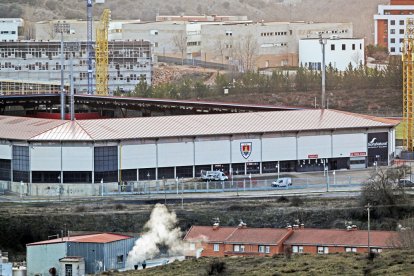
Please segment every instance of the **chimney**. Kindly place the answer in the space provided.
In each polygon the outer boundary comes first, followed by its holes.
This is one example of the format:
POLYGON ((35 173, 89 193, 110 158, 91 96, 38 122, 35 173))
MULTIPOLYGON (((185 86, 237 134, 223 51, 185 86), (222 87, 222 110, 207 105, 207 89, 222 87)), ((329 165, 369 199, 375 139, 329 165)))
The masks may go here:
POLYGON ((219 223, 217 222, 213 224, 213 230, 218 230, 219 228, 219 223))

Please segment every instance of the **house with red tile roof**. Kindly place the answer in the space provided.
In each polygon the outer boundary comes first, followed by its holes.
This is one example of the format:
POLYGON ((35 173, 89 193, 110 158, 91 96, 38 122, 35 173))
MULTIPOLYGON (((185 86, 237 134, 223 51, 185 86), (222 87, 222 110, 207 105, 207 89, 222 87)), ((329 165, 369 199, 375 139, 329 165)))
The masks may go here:
MULTIPOLYGON (((285 241, 284 246, 287 248, 291 248, 293 253, 300 253, 323 254, 346 252, 357 252, 359 253, 368 252, 368 231, 364 230, 359 230, 355 227, 347 229, 295 229, 292 235, 285 241)), ((369 236, 369 244, 372 252, 380 253, 385 249, 391 249, 400 246, 399 233, 395 231, 370 231, 369 236)))
POLYGON ((189 244, 189 248, 184 254, 189 257, 200 256, 221 256, 266 255, 271 255, 283 253, 283 243, 292 233, 291 229, 256 228, 249 228, 244 225, 239 225, 238 227, 200 226, 192 226, 184 238, 189 244))
MULTIPOLYGON (((327 254, 341 252, 368 252, 368 231, 364 230, 359 230, 355 227, 351 227, 347 229, 305 229, 303 226, 291 227, 285 229, 269 228, 247 228, 244 224, 237 227, 221 227, 217 225, 215 226, 192 226, 184 238, 189 244, 188 250, 184 254, 189 257, 210 256, 253 256, 281 254, 287 249, 291 249, 293 253, 327 254)), ((395 231, 370 231, 369 244, 372 252, 382 252, 383 250, 395 248, 400 246, 399 233, 395 231)))

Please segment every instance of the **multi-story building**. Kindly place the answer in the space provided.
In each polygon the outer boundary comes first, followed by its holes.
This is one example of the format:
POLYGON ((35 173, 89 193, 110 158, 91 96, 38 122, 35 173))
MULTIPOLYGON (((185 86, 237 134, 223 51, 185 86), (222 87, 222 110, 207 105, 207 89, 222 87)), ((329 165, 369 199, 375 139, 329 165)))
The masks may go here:
MULTIPOLYGON (((0 80, 6 80, 10 83, 14 80, 21 82, 34 83, 32 81, 59 84, 61 76, 60 46, 60 41, 21 41, 17 42, 0 42, 0 80)), ((150 42, 145 41, 110 41, 108 45, 109 51, 109 66, 108 70, 109 76, 108 87, 110 92, 117 90, 130 91, 134 89, 141 79, 145 79, 148 84, 151 84, 152 71, 151 52, 150 42)), ((87 93, 87 63, 86 42, 82 41, 65 43, 64 52, 64 75, 65 85, 69 85, 69 76, 72 62, 73 66, 74 86, 76 93, 87 93)), ((0 93, 8 93, 5 89, 0 93)))
POLYGON ((342 38, 351 38, 353 35, 353 30, 352 23, 325 23, 303 22, 263 22, 261 23, 228 23, 206 24, 201 26, 201 55, 208 61, 233 64, 239 66, 240 71, 256 68, 262 68, 284 66, 298 66, 298 60, 299 40, 303 38, 317 38, 320 32, 325 36, 335 35, 342 38))
POLYGON ((378 5, 378 13, 374 15, 375 41, 374 39, 376 45, 387 47, 390 55, 400 55, 402 52, 402 46, 404 38, 407 18, 412 18, 414 11, 414 0, 391 0, 389 5, 378 5))
POLYGON ((23 19, 19 18, 4 18, 0 19, 0 41, 17 41, 19 37, 19 36, 22 32, 22 29, 24 25, 24 23, 23 19))
MULTIPOLYGON (((325 45, 325 64, 341 71, 345 71, 351 63, 353 69, 364 64, 364 39, 352 38, 339 38, 332 35, 330 38, 324 39, 325 45)), ((311 38, 309 39, 301 39, 299 42, 299 65, 300 65, 311 70, 321 70, 322 56, 321 44, 319 39, 315 38, 311 38)))

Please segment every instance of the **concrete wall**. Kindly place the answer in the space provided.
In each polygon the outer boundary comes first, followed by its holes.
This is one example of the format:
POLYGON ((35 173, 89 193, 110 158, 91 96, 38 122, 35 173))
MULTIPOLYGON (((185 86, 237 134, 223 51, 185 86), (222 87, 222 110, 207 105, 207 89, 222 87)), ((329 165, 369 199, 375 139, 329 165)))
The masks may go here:
POLYGON ((27 246, 27 276, 33 276, 36 274, 45 275, 49 275, 49 268, 55 267, 59 275, 62 275, 59 270, 60 266, 59 259, 66 256, 66 247, 65 243, 56 243, 52 244, 47 244, 31 246, 27 246))

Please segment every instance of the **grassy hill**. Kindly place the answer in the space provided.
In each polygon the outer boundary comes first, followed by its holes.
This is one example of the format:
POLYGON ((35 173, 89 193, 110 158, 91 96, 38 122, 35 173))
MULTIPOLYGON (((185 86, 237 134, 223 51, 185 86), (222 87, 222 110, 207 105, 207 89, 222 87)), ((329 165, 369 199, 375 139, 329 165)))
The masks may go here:
MULTIPOLYGON (((191 0, 144 0, 140 1, 128 0, 106 0, 105 5, 95 5, 94 14, 98 19, 104 7, 111 8, 113 19, 131 19, 154 20, 157 13, 162 14, 215 14, 246 15, 251 19, 257 21, 263 20, 284 21, 295 21, 299 20, 319 22, 353 22, 355 37, 366 37, 368 43, 373 42, 373 15, 377 12, 377 4, 387 4, 388 0, 350 0, 346 1, 340 0, 216 0, 197 1, 191 0)), ((17 17, 21 16, 28 20, 33 21, 68 18, 69 19, 86 18, 86 0, 59 1, 55 0, 0 0, 0 17, 17 17)))
POLYGON ((385 252, 380 256, 371 261, 367 259, 366 255, 356 254, 310 255, 293 255, 289 260, 282 255, 271 257, 243 257, 209 258, 204 258, 175 262, 169 265, 161 267, 151 268, 145 270, 131 271, 120 273, 104 273, 107 275, 117 275, 121 276, 138 275, 145 275, 149 276, 154 275, 218 275, 216 274, 208 274, 214 261, 224 262, 226 268, 220 275, 258 275, 262 276, 267 275, 411 275, 414 270, 414 251, 392 251, 385 252))

